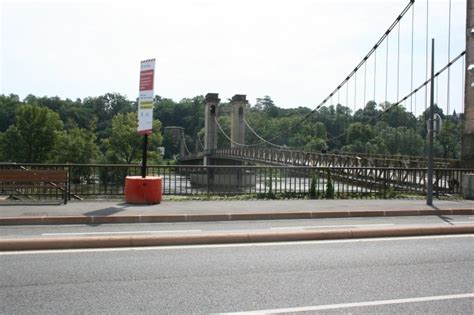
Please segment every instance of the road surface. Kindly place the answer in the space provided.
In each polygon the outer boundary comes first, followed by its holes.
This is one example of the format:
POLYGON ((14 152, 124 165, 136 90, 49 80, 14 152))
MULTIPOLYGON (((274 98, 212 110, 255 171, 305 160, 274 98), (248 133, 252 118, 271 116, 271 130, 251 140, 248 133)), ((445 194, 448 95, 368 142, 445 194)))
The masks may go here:
POLYGON ((26 313, 60 314, 67 313, 149 313, 160 314, 252 312, 257 311, 280 312, 302 311, 321 314, 395 313, 472 314, 474 298, 474 235, 441 236, 302 242, 137 248, 79 250, 63 251, 11 252, 0 253, 0 313, 26 313))

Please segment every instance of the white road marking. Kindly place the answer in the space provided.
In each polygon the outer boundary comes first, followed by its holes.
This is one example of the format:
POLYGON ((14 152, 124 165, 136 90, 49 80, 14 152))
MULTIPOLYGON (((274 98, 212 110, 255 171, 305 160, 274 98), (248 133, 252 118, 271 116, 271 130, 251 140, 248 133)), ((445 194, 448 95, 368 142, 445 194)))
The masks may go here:
POLYGON ((466 224, 466 223, 470 224, 474 224, 474 222, 472 221, 455 221, 450 223, 459 224, 466 224))
POLYGON ((457 299, 474 298, 474 293, 467 293, 465 294, 443 295, 438 296, 418 297, 413 298, 397 299, 376 301, 372 301, 353 303, 346 303, 314 306, 290 308, 274 309, 244 312, 224 313, 220 314, 272 314, 288 313, 305 312, 326 310, 346 308, 360 307, 375 306, 397 304, 414 303, 434 301, 447 300, 457 299))
POLYGON ((202 230, 169 230, 159 231, 153 230, 155 231, 122 231, 112 232, 114 231, 108 232, 80 232, 58 233, 44 233, 40 235, 45 236, 58 236, 79 235, 101 235, 122 234, 143 234, 170 233, 192 232, 202 232, 202 230))
POLYGON ((285 229, 298 229, 317 228, 329 228, 348 227, 361 227, 380 226, 392 226, 396 224, 353 224, 351 225, 323 225, 307 226, 303 226, 283 227, 272 227, 269 229, 276 229, 274 230, 285 229))
POLYGON ((201 249, 225 248, 252 247, 279 246, 312 245, 321 245, 339 243, 379 242, 394 241, 404 241, 438 239, 451 238, 474 238, 474 234, 454 234, 452 235, 418 236, 414 237, 400 237, 378 238, 349 239, 333 240, 307 241, 283 242, 242 243, 228 244, 193 245, 167 246, 132 247, 104 248, 76 249, 48 250, 11 251, 0 251, 0 256, 11 255, 42 254, 54 254, 59 253, 63 254, 72 253, 95 252, 131 251, 165 250, 201 249))

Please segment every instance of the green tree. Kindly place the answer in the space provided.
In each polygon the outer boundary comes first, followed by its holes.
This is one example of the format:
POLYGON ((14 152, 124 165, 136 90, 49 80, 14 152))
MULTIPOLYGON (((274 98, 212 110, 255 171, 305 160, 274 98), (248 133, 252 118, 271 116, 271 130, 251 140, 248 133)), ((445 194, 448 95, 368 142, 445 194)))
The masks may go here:
POLYGON ((75 128, 70 130, 58 133, 58 135, 54 150, 54 156, 53 161, 60 163, 85 164, 92 163, 97 160, 99 153, 99 149, 96 143, 96 137, 94 133, 90 131, 78 128, 75 128))
MULTIPOLYGON (((111 136, 101 142, 106 153, 105 156, 106 161, 110 163, 126 163, 124 164, 138 163, 141 161, 143 137, 138 135, 137 130, 138 123, 137 114, 135 112, 126 114, 122 113, 115 116, 112 120, 111 136)), ((158 148, 162 141, 162 137, 160 132, 161 124, 159 120, 153 120, 153 132, 148 139, 148 160, 152 163, 157 163, 161 161, 161 157, 158 148)))
POLYGON ((377 120, 380 112, 377 109, 377 105, 378 104, 373 101, 369 101, 365 106, 363 109, 359 109, 355 114, 355 120, 361 122, 365 124, 373 124, 378 121, 377 120))
POLYGON ((11 94, 8 96, 4 95, 0 95, 0 132, 4 132, 14 123, 15 115, 15 109, 20 103, 21 105, 18 95, 11 94))
POLYGON ((327 199, 334 199, 335 195, 335 192, 334 187, 332 182, 332 178, 330 169, 328 167, 327 172, 327 179, 325 197, 327 199))
POLYGON ((62 130, 63 126, 58 114, 49 109, 35 105, 23 105, 18 107, 15 117, 15 124, 9 127, 3 137, 3 153, 7 160, 11 161, 20 162, 42 163, 49 160, 57 138, 58 132, 62 130))
POLYGON ((372 139, 373 135, 373 131, 370 125, 364 125, 363 123, 357 122, 350 125, 347 131, 347 142, 350 143, 354 143, 355 141, 359 141, 363 143, 365 143, 372 139))
MULTIPOLYGON (((90 120, 91 121, 95 121, 96 125, 97 136, 99 140, 105 139, 111 135, 112 129, 112 125, 111 127, 113 117, 120 113, 129 113, 133 111, 135 107, 134 103, 128 100, 122 95, 115 93, 108 93, 102 96, 90 98, 86 98, 83 103, 84 108, 78 112, 81 116, 86 113, 90 120)), ((83 125, 79 124, 79 127, 84 127, 83 125)))
POLYGON ((276 117, 280 116, 280 112, 281 112, 280 108, 276 106, 270 96, 267 95, 262 98, 257 98, 257 101, 255 107, 262 110, 264 114, 268 116, 269 117, 276 117))

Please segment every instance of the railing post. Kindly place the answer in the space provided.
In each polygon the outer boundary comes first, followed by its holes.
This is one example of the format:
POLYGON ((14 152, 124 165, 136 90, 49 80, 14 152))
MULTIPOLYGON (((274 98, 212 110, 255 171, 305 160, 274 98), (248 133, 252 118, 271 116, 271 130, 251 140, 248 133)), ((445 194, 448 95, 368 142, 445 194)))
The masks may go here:
POLYGON ((71 167, 69 166, 67 166, 68 176, 68 180, 66 190, 66 194, 67 200, 70 200, 70 196, 71 182, 71 167))

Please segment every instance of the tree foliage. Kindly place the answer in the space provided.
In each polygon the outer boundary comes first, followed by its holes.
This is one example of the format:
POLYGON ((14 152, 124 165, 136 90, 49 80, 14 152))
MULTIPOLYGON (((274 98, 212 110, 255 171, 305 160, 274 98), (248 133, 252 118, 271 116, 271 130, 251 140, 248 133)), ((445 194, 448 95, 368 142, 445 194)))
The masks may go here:
POLYGON ((96 135, 91 131, 79 128, 75 128, 58 133, 57 139, 54 150, 53 161, 60 163, 84 164, 93 163, 99 156, 99 148, 96 142, 96 135))
MULTIPOLYGON (((136 103, 117 93, 108 93, 104 95, 75 100, 29 95, 22 101, 16 94, 0 95, 0 161, 31 162, 84 163, 100 162, 115 163, 139 163, 141 158, 142 137, 136 134, 136 103)), ((264 96, 246 106, 246 120, 252 129, 246 128, 245 143, 255 147, 292 149, 318 152, 383 154, 392 155, 424 155, 426 151, 426 122, 430 112, 426 111, 417 117, 401 106, 370 101, 354 113, 351 108, 342 104, 329 104, 316 110, 305 107, 285 108, 278 107, 270 96, 264 96)), ((156 95, 154 102, 154 133, 150 140, 150 161, 161 162, 157 147, 163 143, 166 158, 171 158, 180 154, 181 138, 166 134, 162 140, 163 127, 175 126, 184 128, 186 145, 191 150, 199 148, 204 139, 204 96, 198 96, 177 101, 156 95)), ((435 138, 435 156, 446 158, 459 158, 463 115, 444 113, 440 106, 435 105, 435 111, 443 118, 443 128, 435 138)), ((225 133, 230 137, 230 103, 224 100, 219 106, 217 112, 218 121, 225 133)), ((218 148, 230 147, 230 141, 218 130, 218 148)))
POLYGON ((9 127, 3 136, 2 150, 4 157, 7 161, 11 161, 40 163, 48 161, 51 157, 51 153, 54 147, 58 134, 58 132, 62 130, 63 126, 58 114, 47 108, 34 105, 25 104, 18 107, 15 116, 15 123, 9 127))
MULTIPOLYGON (((137 163, 141 162, 143 144, 143 137, 137 136, 137 115, 134 111, 133 113, 119 113, 112 119, 111 136, 101 142, 104 148, 106 161, 110 163, 121 163, 126 164, 137 163)), ((161 143, 162 140, 160 132, 154 132, 148 138, 148 157, 151 163, 157 163, 159 159, 158 147, 161 143)), ((156 119, 153 123, 153 130, 160 130, 160 122, 156 119)))

